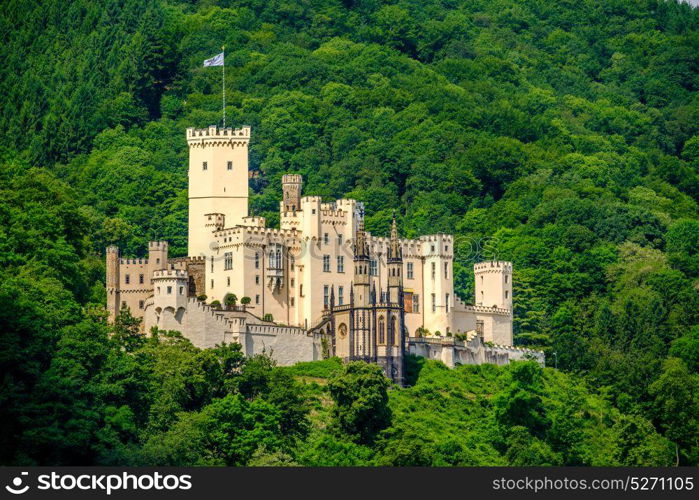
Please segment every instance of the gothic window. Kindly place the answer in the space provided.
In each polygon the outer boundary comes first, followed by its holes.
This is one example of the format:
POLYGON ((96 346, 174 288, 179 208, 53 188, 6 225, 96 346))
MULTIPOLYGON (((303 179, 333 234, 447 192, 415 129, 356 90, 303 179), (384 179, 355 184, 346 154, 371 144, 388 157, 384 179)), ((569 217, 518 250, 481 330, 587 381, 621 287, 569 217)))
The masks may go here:
POLYGON ((324 287, 324 306, 327 308, 329 305, 329 287, 330 286, 326 285, 324 287))
POLYGON ((281 249, 279 248, 277 248, 276 253, 276 264, 275 268, 277 269, 281 269, 283 268, 282 264, 282 260, 281 249))
POLYGON ((330 272, 330 256, 328 255, 323 255, 323 272, 330 272))
POLYGON ((381 303, 386 303, 387 301, 387 293, 386 291, 382 291, 381 294, 381 300, 380 298, 381 303))
POLYGON ((385 342, 385 322, 383 317, 382 315, 379 319, 378 326, 378 343, 380 344, 384 344, 385 342))
POLYGON ((338 305, 343 305, 344 301, 344 296, 343 298, 344 292, 344 288, 343 286, 339 286, 338 289, 338 305))
POLYGON ((369 265, 370 276, 377 276, 378 274, 378 269, 377 262, 375 259, 371 259, 369 265))
POLYGON ((419 295, 415 294, 413 296, 413 312, 417 313, 421 312, 419 310, 419 295))
POLYGON ((231 252, 228 252, 224 253, 224 269, 227 270, 231 270, 233 267, 233 253, 231 252))
POLYGON ((232 161, 228 161, 227 164, 227 170, 229 170, 229 171, 233 170, 233 163, 232 161))
POLYGON ((408 262, 407 265, 407 278, 409 279, 413 279, 414 275, 414 267, 412 262, 408 262))
POLYGON ((388 337, 388 344, 391 345, 397 344, 398 336, 397 337, 396 326, 396 317, 392 315, 391 323, 389 328, 388 337))
POLYGON ((203 162, 202 165, 202 170, 205 171, 208 169, 208 164, 207 162, 203 162))
POLYGON ((344 273, 344 256, 337 256, 337 272, 342 273, 344 273))

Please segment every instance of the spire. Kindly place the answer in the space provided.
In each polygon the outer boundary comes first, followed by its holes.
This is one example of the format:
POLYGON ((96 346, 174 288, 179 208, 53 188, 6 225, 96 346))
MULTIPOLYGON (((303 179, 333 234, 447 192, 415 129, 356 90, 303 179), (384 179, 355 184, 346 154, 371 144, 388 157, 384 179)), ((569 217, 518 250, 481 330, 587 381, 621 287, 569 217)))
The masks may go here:
POLYGON ((393 217, 391 228, 390 240, 388 252, 388 259, 397 261, 402 259, 402 249, 399 242, 398 237, 396 218, 395 211, 393 217))
POLYGON ((356 231, 356 235, 354 249, 354 260, 364 260, 369 258, 369 249, 364 226, 364 222, 363 213, 360 213, 358 220, 358 226, 356 231))

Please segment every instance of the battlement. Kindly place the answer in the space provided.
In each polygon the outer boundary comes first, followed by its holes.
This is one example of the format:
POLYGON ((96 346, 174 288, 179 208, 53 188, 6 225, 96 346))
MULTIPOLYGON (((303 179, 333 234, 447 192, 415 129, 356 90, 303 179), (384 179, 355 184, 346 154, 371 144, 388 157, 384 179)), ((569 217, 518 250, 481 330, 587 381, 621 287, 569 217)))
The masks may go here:
POLYGON ((301 199, 301 203, 322 203, 322 197, 320 196, 303 196, 301 199))
POLYGON ((106 248, 106 253, 109 254, 116 254, 118 257, 119 251, 119 250, 118 246, 114 245, 111 245, 106 248))
POLYGON ((285 184, 301 184, 302 182, 302 175, 298 174, 284 174, 282 177, 282 183, 285 184))
POLYGON ((487 261, 474 264, 474 273, 492 272, 503 271, 508 272, 512 272, 512 262, 502 261, 487 261))
POLYGON ((186 270, 169 269, 171 270, 159 270, 153 272, 153 280, 160 279, 185 279, 189 276, 186 270))
POLYGON ((168 247, 168 242, 166 241, 150 241, 149 244, 149 251, 162 250, 166 250, 168 247))
POLYGON ((508 316, 513 312, 509 309, 495 307, 491 307, 479 305, 469 305, 461 303, 465 311, 473 312, 508 316))
POLYGON ((266 225, 266 221, 265 217, 257 216, 247 216, 243 218, 243 225, 249 227, 257 227, 264 228, 266 225))
POLYGON ((419 240, 423 242, 445 242, 445 243, 453 241, 453 236, 449 234, 441 233, 430 235, 424 235, 419 237, 419 240))
POLYGON ((238 129, 230 128, 220 128, 214 125, 212 125, 207 128, 201 129, 197 129, 193 127, 187 128, 186 135, 188 142, 196 142, 202 139, 223 139, 227 140, 234 139, 242 139, 249 140, 251 133, 251 126, 245 125, 238 129))
POLYGON ((122 265, 144 265, 148 264, 149 260, 144 258, 121 258, 123 259, 119 259, 119 264, 122 265))

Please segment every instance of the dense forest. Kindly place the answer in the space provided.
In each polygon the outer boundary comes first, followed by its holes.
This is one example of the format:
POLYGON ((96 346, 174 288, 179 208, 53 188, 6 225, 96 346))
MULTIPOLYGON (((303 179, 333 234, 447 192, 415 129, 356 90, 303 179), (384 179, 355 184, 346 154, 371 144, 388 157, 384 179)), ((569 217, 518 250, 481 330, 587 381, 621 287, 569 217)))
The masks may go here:
POLYGON ((0 95, 0 368, 0 464, 435 465, 699 465, 699 10, 673 0, 214 0, 8 0, 0 3, 0 95), (331 199, 350 196, 366 203, 368 230, 385 235, 394 208, 406 236, 440 232, 455 233, 457 293, 470 301, 473 259, 500 259, 514 262, 515 342, 546 351, 549 368, 527 363, 447 369, 441 364, 410 359, 411 387, 392 388, 373 366, 331 360, 282 368, 263 357, 244 359, 235 344, 201 351, 173 331, 143 339, 128 313, 110 326, 104 314, 104 246, 116 242, 126 255, 144 255, 148 239, 168 239, 174 256, 186 253, 187 179, 185 128, 221 122, 221 72, 201 65, 225 44, 229 123, 251 125, 252 211, 276 225, 282 173, 303 173, 305 192, 331 199))

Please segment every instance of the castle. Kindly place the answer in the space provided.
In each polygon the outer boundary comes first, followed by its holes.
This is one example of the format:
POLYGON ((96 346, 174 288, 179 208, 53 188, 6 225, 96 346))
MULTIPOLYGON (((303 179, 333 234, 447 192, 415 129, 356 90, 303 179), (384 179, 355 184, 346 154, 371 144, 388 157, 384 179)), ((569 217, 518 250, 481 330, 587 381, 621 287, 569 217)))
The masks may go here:
POLYGON ((188 257, 169 259, 167 241, 150 242, 148 259, 120 258, 117 246, 107 247, 107 308, 112 319, 123 306, 142 319, 144 329, 177 330, 199 347, 212 347, 223 342, 239 342, 247 356, 266 351, 282 365, 337 356, 347 360, 361 359, 381 365, 390 379, 403 383, 403 357, 408 352, 441 360, 452 366, 457 363, 506 363, 514 359, 534 358, 543 363, 543 353, 512 347, 512 266, 510 262, 491 261, 474 264, 476 304, 466 305, 454 293, 453 277, 454 237, 444 234, 426 235, 413 240, 399 237, 394 217, 390 237, 377 237, 364 230, 363 204, 347 198, 324 204, 319 196, 302 196, 302 176, 290 173, 282 177, 283 198, 280 203, 280 229, 267 228, 265 218, 248 215, 248 148, 252 128, 211 128, 186 130, 189 153, 189 192, 188 257))

